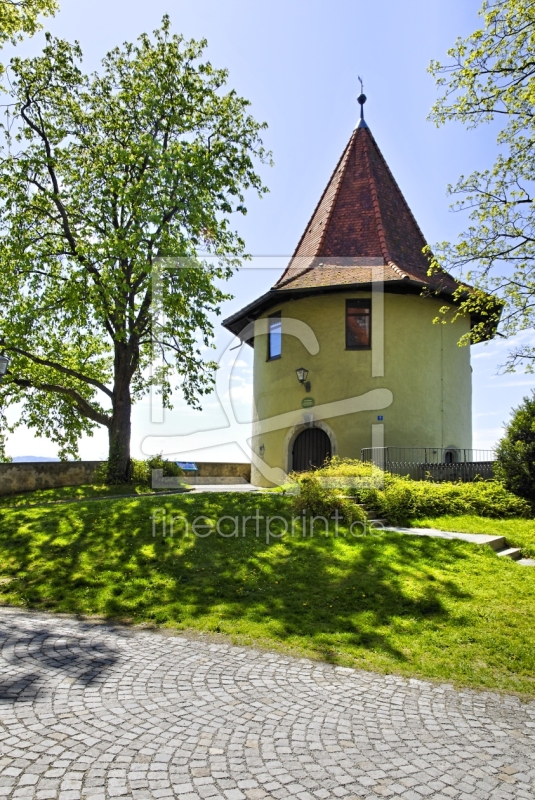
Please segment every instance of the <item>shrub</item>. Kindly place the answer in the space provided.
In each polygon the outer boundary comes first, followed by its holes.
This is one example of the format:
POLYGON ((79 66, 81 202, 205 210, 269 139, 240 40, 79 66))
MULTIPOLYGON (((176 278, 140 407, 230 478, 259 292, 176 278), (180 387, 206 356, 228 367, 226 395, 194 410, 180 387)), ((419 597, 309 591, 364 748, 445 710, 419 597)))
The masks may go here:
POLYGON ((297 488, 293 503, 295 512, 300 513, 304 511, 311 515, 322 516, 329 519, 337 510, 345 522, 366 521, 367 516, 363 509, 351 500, 343 496, 342 491, 323 485, 318 473, 300 473, 292 476, 297 484, 297 488))
POLYGON ((353 497, 356 502, 375 508, 377 504, 377 491, 391 485, 395 481, 395 477, 383 471, 371 463, 358 460, 334 456, 326 465, 314 473, 321 481, 323 486, 338 490, 343 494, 353 497))
POLYGON ((526 517, 530 515, 530 507, 527 502, 508 491, 500 481, 481 481, 470 483, 435 483, 428 481, 414 481, 407 478, 395 478, 393 483, 384 490, 377 493, 376 513, 395 524, 406 524, 412 519, 420 517, 429 517, 447 515, 475 515, 493 518, 526 517))
MULTIPOLYGON (((130 472, 132 485, 150 486, 151 482, 153 469, 162 469, 164 477, 182 477, 185 473, 175 462, 164 460, 161 454, 145 460, 131 459, 131 468, 130 472)), ((95 483, 105 483, 107 472, 107 461, 103 461, 100 465, 94 476, 95 483)))
POLYGON ((145 460, 131 459, 132 468, 131 472, 132 476, 132 482, 136 485, 150 485, 152 477, 152 470, 157 469, 163 470, 163 477, 182 477, 186 473, 174 462, 166 460, 160 454, 145 460))
POLYGON ((513 411, 513 416, 506 429, 505 435, 500 441, 497 448, 497 460, 495 470, 496 477, 503 481, 507 488, 530 501, 535 503, 535 393, 530 397, 525 397, 521 405, 513 411))
POLYGON ((364 481, 377 480, 382 481, 385 473, 370 462, 365 462, 359 459, 342 458, 338 456, 332 456, 323 467, 315 471, 316 475, 328 477, 337 477, 342 479, 348 479, 349 484, 354 479, 360 479, 364 481))
POLYGON ((418 481, 384 472, 373 465, 359 461, 335 457, 324 467, 312 473, 303 473, 292 476, 300 491, 295 500, 295 507, 300 510, 307 508, 314 514, 326 516, 338 508, 346 520, 362 519, 364 512, 356 503, 363 503, 375 516, 385 518, 392 524, 404 525, 416 518, 449 515, 475 515, 493 518, 528 517, 531 510, 528 502, 512 493, 499 481, 480 481, 469 483, 435 483, 431 481, 418 481), (350 495, 352 499, 343 496, 350 495))

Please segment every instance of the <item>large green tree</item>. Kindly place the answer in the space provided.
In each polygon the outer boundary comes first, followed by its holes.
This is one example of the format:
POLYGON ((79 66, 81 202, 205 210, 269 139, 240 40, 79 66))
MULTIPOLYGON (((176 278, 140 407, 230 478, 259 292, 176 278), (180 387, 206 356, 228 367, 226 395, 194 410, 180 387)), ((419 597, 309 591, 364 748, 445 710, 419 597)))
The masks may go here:
POLYGON ((58 7, 56 0, 0 0, 0 47, 8 41, 16 41, 21 38, 21 34, 33 35, 41 26, 39 19, 40 15, 48 16, 54 14, 58 7))
POLYGON ((108 53, 98 74, 85 75, 80 68, 80 47, 48 36, 46 46, 39 58, 11 60, 9 112, 3 127, 7 142, 0 163, 0 347, 11 359, 8 375, 0 385, 0 402, 22 404, 20 421, 58 444, 62 455, 75 454, 78 437, 102 424, 109 432, 109 482, 128 480, 132 404, 156 384, 167 406, 174 387, 178 385, 191 405, 213 386, 214 364, 203 359, 202 348, 212 343, 211 315, 224 297, 217 280, 228 276, 244 251, 244 243, 230 225, 231 213, 245 213, 244 191, 265 192, 254 162, 267 160, 260 137, 262 127, 248 113, 248 102, 225 88, 227 73, 202 60, 204 42, 185 41, 171 32, 167 17, 159 31, 108 53), (194 260, 199 251, 217 256, 216 262, 194 260), (190 257, 187 267, 176 268, 173 259, 190 257), (148 371, 156 352, 162 357, 159 368, 148 371), (154 285, 159 286, 156 319, 154 315, 154 285))
MULTIPOLYGON (((460 271, 466 280, 475 284, 477 292, 465 297, 459 311, 483 311, 486 315, 470 336, 476 341, 487 336, 489 325, 497 324, 503 308, 500 324, 500 334, 507 336, 535 327, 535 6, 531 0, 487 0, 480 11, 482 25, 468 38, 458 40, 448 54, 449 63, 433 62, 429 68, 442 92, 430 115, 437 125, 457 120, 471 128, 493 121, 498 127, 496 161, 488 168, 462 177, 448 190, 458 198, 453 208, 469 211, 470 225, 456 244, 444 243, 436 249, 435 269, 439 264, 449 269, 460 271), (488 291, 503 302, 489 303, 488 291)), ((510 370, 521 364, 531 372, 535 366, 535 347, 527 343, 510 352, 505 367, 510 370)))

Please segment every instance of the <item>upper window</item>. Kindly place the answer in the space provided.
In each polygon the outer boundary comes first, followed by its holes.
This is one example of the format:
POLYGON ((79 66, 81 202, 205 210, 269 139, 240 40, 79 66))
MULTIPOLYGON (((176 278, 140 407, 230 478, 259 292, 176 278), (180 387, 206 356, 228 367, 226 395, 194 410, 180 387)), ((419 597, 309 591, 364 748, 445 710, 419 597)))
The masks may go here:
POLYGON ((269 316, 268 321, 268 360, 280 358, 282 353, 282 326, 281 313, 280 311, 269 316))
POLYGON ((370 349, 371 345, 371 300, 346 300, 346 349, 370 349))

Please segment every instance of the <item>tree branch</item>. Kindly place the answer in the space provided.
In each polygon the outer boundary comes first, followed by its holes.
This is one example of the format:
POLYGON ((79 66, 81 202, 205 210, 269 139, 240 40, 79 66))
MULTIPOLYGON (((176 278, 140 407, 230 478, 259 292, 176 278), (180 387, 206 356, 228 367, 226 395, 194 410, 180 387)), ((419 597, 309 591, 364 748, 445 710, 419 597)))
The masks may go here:
POLYGON ((97 423, 109 428, 111 424, 111 418, 103 413, 98 411, 75 390, 70 388, 54 384, 32 382, 28 380, 14 377, 10 375, 13 383, 22 388, 32 388, 42 391, 65 395, 73 400, 78 410, 81 414, 97 423))
MULTIPOLYGON (((108 308, 106 295, 102 289, 101 276, 97 268, 87 260, 84 256, 79 254, 76 240, 70 226, 68 214, 60 198, 60 186, 53 165, 52 148, 44 127, 39 107, 37 105, 37 112, 40 118, 41 128, 26 113, 32 104, 32 100, 27 96, 26 102, 21 109, 21 116, 32 131, 41 139, 47 158, 47 169, 53 188, 51 198, 60 215, 63 233, 71 249, 71 252, 90 273, 99 289, 105 307, 108 308)), ((114 337, 114 330, 108 318, 105 323, 110 336, 114 337)), ((43 193, 48 194, 44 187, 39 187, 43 193)), ((38 186, 37 181, 33 182, 38 186)))
POLYGON ((41 358, 29 352, 16 347, 10 346, 4 342, 0 342, 1 346, 10 352, 16 353, 28 358, 37 364, 50 367, 63 374, 68 375, 82 381, 95 387, 113 399, 113 392, 100 382, 81 373, 50 360, 41 358))

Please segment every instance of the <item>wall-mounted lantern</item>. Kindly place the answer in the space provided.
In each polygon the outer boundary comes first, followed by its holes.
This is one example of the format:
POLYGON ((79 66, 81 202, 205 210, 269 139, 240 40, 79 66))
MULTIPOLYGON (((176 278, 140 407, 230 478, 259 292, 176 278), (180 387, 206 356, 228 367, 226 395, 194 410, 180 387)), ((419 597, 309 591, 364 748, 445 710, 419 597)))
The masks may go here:
POLYGON ((296 369, 297 378, 300 384, 304 386, 306 393, 310 392, 311 388, 311 384, 307 380, 309 372, 306 368, 301 367, 301 368, 296 369))

